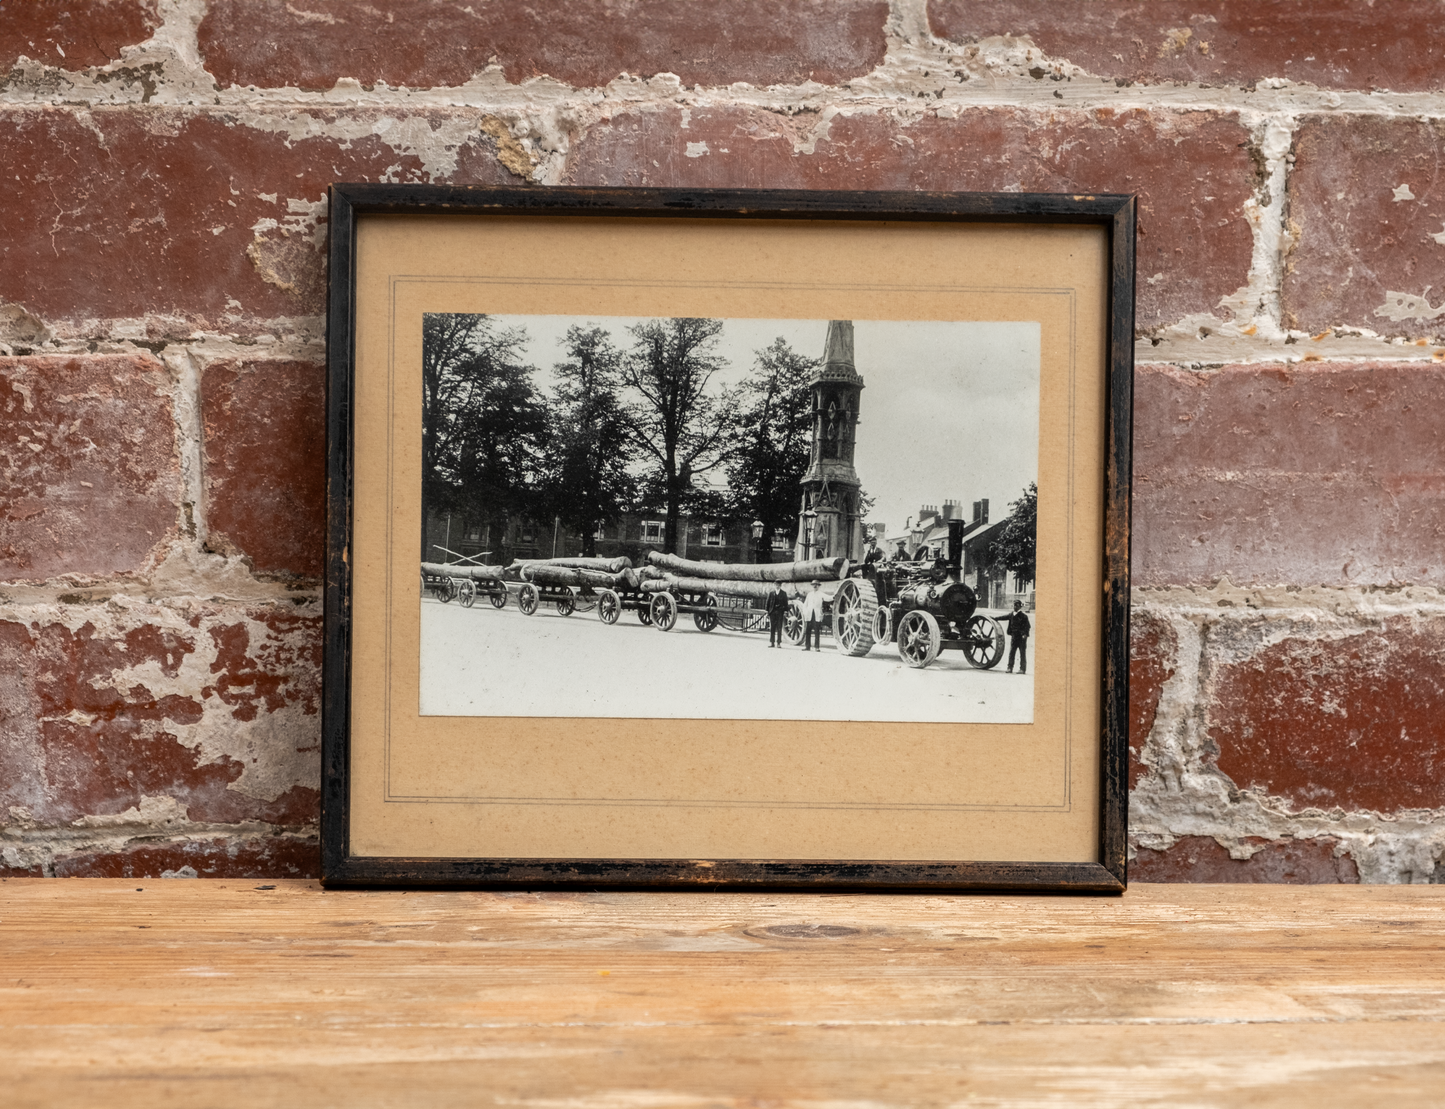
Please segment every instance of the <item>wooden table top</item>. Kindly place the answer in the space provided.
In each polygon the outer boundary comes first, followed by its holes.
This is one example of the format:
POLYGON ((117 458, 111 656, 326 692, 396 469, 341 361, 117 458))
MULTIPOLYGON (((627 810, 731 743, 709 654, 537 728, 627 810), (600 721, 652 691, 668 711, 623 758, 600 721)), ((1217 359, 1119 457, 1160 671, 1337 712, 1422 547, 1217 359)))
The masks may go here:
POLYGON ((312 881, 11 880, 0 882, 0 1103, 9 1106, 500 1106, 569 1109, 754 1106, 853 1109, 893 1106, 1437 1106, 1445 1104, 1445 887, 1134 886, 1122 897, 321 891, 312 881))

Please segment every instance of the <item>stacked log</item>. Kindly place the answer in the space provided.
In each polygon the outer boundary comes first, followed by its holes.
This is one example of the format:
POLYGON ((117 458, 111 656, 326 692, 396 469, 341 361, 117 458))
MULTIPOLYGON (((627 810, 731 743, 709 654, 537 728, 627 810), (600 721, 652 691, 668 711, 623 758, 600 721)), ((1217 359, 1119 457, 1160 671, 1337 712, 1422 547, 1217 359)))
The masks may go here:
POLYGON ((556 586, 589 586, 605 588, 626 588, 627 575, 631 572, 629 568, 614 573, 599 569, 578 568, 533 562, 520 568, 523 580, 539 585, 556 586))
POLYGON ((476 581, 501 581, 506 571, 505 567, 497 566, 457 564, 442 564, 427 562, 421 562, 421 570, 427 574, 469 579, 476 581))
POLYGON ((525 573, 528 567, 543 566, 598 571, 616 574, 633 567, 630 559, 622 556, 612 558, 590 557, 569 557, 545 559, 515 560, 509 568, 525 573))
POLYGON ((848 560, 841 557, 786 563, 732 564, 690 561, 677 556, 653 551, 647 555, 648 563, 669 573, 688 578, 740 582, 780 582, 837 581, 847 576, 848 560))
MULTIPOLYGON (((641 586, 642 591, 650 593, 669 592, 713 593, 719 595, 747 598, 762 601, 771 596, 781 583, 789 599, 796 599, 808 591, 807 584, 800 582, 770 582, 692 578, 666 573, 662 578, 644 581, 641 586)), ((837 581, 820 583, 820 591, 829 599, 839 586, 837 581)))

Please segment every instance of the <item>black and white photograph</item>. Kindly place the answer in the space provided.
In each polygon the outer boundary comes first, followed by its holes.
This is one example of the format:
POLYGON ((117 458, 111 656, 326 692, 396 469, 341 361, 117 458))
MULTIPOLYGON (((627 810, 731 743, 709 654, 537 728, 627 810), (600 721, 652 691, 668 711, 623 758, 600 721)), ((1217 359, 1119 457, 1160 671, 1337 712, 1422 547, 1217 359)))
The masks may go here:
POLYGON ((669 718, 1028 724, 1034 720, 1037 524, 1041 326, 1036 322, 649 318, 428 313, 423 318, 422 531, 420 538, 420 713, 425 716, 669 718))

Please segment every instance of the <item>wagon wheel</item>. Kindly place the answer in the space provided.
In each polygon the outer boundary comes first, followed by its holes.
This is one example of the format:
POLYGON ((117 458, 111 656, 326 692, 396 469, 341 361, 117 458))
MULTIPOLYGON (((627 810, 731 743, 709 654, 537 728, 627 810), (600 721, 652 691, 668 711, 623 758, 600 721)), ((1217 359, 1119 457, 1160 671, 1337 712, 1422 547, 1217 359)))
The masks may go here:
POLYGON ((599 595, 597 605, 597 611, 600 619, 604 624, 612 625, 617 622, 621 609, 621 599, 615 591, 608 589, 603 589, 599 595))
POLYGON ((518 607, 524 615, 532 616, 536 611, 539 601, 539 594, 537 588, 532 583, 524 583, 519 590, 518 599, 518 607))
POLYGON ((719 616, 716 610, 717 604, 716 598, 708 593, 704 603, 708 606, 705 611, 695 612, 693 616, 694 622, 698 630, 708 633, 716 628, 719 622, 719 616))
POLYGON ((444 604, 449 603, 457 596, 457 582, 453 579, 449 577, 443 579, 438 584, 436 588, 436 594, 439 600, 444 604))
POLYGON ((927 610, 915 609, 904 615, 899 622, 897 634, 898 651, 903 660, 916 669, 926 667, 937 658, 941 644, 941 632, 936 618, 927 610))
POLYGON ((474 582, 469 579, 464 579, 459 584, 459 599, 463 607, 471 608, 476 600, 476 587, 474 582))
POLYGON ((875 643, 888 644, 892 639, 891 612, 887 605, 879 605, 874 615, 873 624, 873 634, 875 643))
POLYGON ((637 605, 635 611, 638 618, 639 622, 645 626, 650 626, 652 622, 650 610, 650 601, 645 599, 637 605))
POLYGON ((991 669, 999 663, 1004 653, 1004 633, 997 621, 988 616, 976 615, 967 622, 964 639, 964 654, 973 666, 980 669, 991 669))
POLYGON ((862 583, 855 579, 844 580, 833 598, 833 627, 835 643, 840 652, 852 657, 861 657, 867 654, 875 642, 873 631, 878 606, 875 593, 870 584, 862 583))
POLYGON ((499 609, 504 608, 507 602, 507 591, 505 587, 499 584, 496 591, 488 595, 490 602, 494 608, 499 609))
POLYGON ((802 644, 805 628, 805 624, 800 605, 796 602, 790 602, 784 617, 783 632, 787 639, 795 645, 802 644))
POLYGON ((570 616, 577 608, 575 596, 569 586, 558 596, 555 603, 558 614, 564 616, 570 616))
POLYGON ((661 592, 654 595, 651 602, 651 623, 659 629, 665 632, 671 630, 675 624, 677 616, 677 603, 670 593, 661 592))

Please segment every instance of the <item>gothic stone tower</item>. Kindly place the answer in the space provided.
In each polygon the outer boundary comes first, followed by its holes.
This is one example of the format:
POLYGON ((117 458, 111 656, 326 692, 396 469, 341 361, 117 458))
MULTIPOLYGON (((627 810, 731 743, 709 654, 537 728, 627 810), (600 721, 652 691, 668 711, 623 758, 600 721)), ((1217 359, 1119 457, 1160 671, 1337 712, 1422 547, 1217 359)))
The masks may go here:
POLYGON ((854 333, 852 320, 834 320, 829 322, 823 362, 811 380, 813 421, 811 461, 803 480, 802 512, 795 555, 798 560, 843 556, 854 562, 863 556, 863 529, 859 501, 861 483, 854 468, 855 434, 863 382, 854 365, 854 333))

